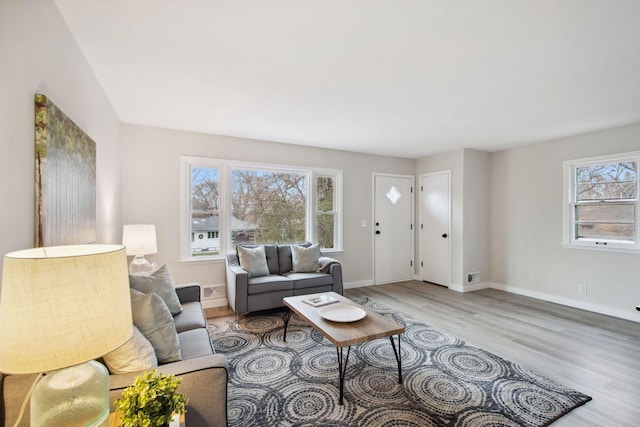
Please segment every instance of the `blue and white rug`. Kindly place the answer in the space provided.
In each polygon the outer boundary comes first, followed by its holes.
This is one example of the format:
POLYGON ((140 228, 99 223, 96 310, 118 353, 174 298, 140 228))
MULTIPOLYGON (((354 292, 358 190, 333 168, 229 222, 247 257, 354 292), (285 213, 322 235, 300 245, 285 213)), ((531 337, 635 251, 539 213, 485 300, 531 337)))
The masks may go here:
POLYGON ((210 336, 217 352, 227 356, 230 369, 228 391, 229 426, 458 426, 462 427, 499 426, 545 426, 577 407, 589 401, 590 397, 481 349, 466 344, 461 340, 412 319, 385 304, 368 299, 358 299, 359 303, 405 325, 401 348, 404 384, 398 384, 397 364, 389 339, 385 338, 354 346, 349 357, 345 383, 344 405, 338 405, 339 387, 336 348, 295 314, 291 318, 287 332, 287 342, 283 341, 283 310, 249 314, 236 321, 236 316, 208 319, 210 336))

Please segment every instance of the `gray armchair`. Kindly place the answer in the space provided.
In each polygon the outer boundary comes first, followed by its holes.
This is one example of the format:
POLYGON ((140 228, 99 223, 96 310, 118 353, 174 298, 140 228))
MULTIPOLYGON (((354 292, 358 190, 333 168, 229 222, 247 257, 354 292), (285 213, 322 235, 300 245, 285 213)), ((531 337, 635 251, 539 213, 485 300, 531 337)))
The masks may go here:
POLYGON ((284 307, 282 298, 290 296, 332 291, 342 295, 343 291, 342 272, 341 264, 335 259, 323 256, 319 260, 320 268, 315 272, 293 272, 292 263, 291 246, 287 244, 264 244, 265 252, 270 275, 250 278, 248 274, 240 265, 237 253, 226 254, 226 279, 227 297, 230 305, 236 314, 240 314, 273 308, 284 307))

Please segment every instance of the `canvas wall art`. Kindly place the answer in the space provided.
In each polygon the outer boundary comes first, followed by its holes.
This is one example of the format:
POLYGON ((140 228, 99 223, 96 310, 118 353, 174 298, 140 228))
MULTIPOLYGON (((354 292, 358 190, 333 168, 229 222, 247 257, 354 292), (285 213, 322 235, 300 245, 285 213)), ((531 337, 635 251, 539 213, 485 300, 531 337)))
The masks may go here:
POLYGON ((35 94, 36 205, 35 232, 35 247, 90 243, 96 240, 96 143, 44 95, 35 94))

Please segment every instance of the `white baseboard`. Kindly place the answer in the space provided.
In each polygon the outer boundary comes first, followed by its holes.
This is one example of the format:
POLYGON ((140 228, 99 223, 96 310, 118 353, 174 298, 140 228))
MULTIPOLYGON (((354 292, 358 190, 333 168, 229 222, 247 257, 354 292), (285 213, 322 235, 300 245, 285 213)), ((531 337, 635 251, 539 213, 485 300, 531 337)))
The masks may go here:
POLYGON ((580 301, 573 299, 542 293, 516 287, 495 283, 490 283, 488 287, 516 294, 538 299, 563 305, 592 312, 619 318, 636 322, 640 322, 640 311, 633 310, 629 312, 622 310, 606 307, 596 304, 580 301))
POLYGON ((482 283, 460 285, 450 285, 448 288, 452 290, 464 293, 465 292, 469 292, 490 288, 491 284, 486 282, 482 282, 482 283))
POLYGON ((365 280, 367 281, 363 281, 343 283, 344 290, 345 289, 349 289, 363 287, 375 285, 374 284, 372 280, 365 280))
POLYGON ((228 300, 225 298, 212 298, 214 299, 201 300, 203 309, 219 307, 227 307, 228 305, 228 300))

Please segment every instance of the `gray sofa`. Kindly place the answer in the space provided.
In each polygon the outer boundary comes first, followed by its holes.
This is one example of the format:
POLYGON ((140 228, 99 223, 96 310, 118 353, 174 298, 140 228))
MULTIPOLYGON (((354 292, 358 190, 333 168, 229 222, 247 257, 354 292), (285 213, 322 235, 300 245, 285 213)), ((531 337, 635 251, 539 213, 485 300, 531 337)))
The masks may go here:
MULTIPOLYGON (((301 273, 293 272, 293 266, 291 248, 291 244, 265 244, 265 254, 270 275, 250 278, 248 273, 241 267, 237 253, 229 253, 226 257, 226 278, 227 296, 230 306, 236 314, 241 314, 279 307, 284 307, 282 298, 290 296, 332 291, 342 295, 343 291, 342 272, 341 264, 335 259, 323 256, 319 258, 319 271, 301 273)), ((255 247, 259 245, 242 245, 248 247, 255 247)), ((303 246, 310 246, 306 242, 303 246)))
MULTIPOLYGON (((200 300, 200 286, 196 284, 177 285, 176 289, 183 311, 174 317, 183 360, 162 365, 157 368, 162 373, 175 375, 183 379, 178 390, 189 398, 185 420, 188 427, 211 426, 227 426, 227 390, 228 370, 225 356, 214 353, 209 336, 205 318, 200 300)), ((2 397, 2 406, 0 410, 0 420, 4 426, 13 426, 24 398, 36 375, 0 375, 0 397, 2 397)), ((110 392, 111 410, 114 411, 114 402, 141 371, 126 374, 110 375, 110 392)), ((28 408, 20 426, 29 426, 28 408)))

